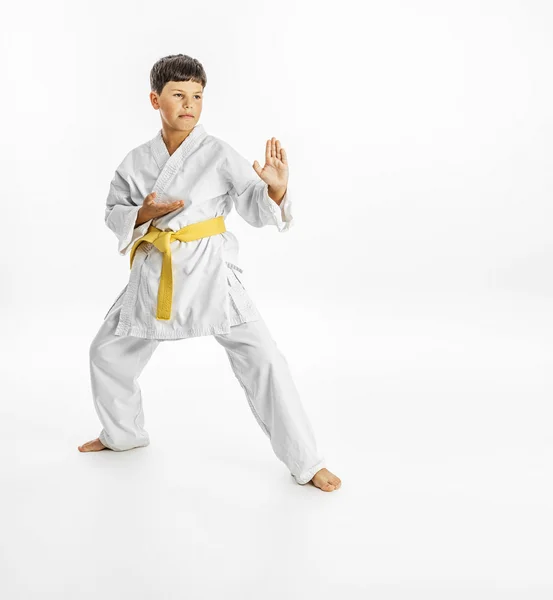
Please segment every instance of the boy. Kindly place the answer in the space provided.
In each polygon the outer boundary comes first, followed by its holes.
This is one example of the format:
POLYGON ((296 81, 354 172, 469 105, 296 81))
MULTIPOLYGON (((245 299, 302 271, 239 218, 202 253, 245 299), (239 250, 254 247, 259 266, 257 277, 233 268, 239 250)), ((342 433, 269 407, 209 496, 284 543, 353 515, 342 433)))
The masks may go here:
POLYGON ((288 164, 285 150, 275 138, 267 141, 264 168, 256 160, 252 166, 260 179, 255 178, 248 162, 226 142, 206 133, 199 121, 207 78, 199 61, 183 54, 161 58, 150 71, 151 103, 160 113, 163 127, 153 139, 130 151, 116 170, 106 203, 105 222, 118 238, 120 255, 130 254, 130 280, 109 310, 90 347, 90 372, 94 404, 103 428, 98 438, 77 448, 82 452, 110 449, 118 452, 150 444, 149 435, 145 430, 141 391, 137 379, 160 342, 212 334, 225 349, 234 373, 243 389, 255 418, 270 440, 273 450, 300 486, 309 482, 326 492, 340 488, 341 480, 324 467, 325 460, 317 450, 314 434, 289 371, 288 365, 241 282, 237 238, 225 228, 224 218, 234 206, 241 217, 254 227, 275 225, 281 233, 292 225, 291 202, 287 194, 288 164))

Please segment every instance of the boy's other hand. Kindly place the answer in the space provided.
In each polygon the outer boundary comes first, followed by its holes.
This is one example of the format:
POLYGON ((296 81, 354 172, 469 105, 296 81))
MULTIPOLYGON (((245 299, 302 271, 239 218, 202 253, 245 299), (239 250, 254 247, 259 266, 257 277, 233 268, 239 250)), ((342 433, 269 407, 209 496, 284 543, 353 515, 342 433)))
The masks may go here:
POLYGON ((281 145, 279 140, 274 137, 266 141, 265 165, 262 169, 260 165, 256 159, 252 166, 260 178, 272 188, 275 190, 286 190, 289 176, 289 169, 286 151, 281 145))
POLYGON ((152 219, 160 217, 165 215, 184 206, 184 201, 182 200, 175 201, 168 203, 159 203, 155 201, 156 192, 152 192, 146 196, 142 205, 137 214, 135 226, 136 227, 152 219))

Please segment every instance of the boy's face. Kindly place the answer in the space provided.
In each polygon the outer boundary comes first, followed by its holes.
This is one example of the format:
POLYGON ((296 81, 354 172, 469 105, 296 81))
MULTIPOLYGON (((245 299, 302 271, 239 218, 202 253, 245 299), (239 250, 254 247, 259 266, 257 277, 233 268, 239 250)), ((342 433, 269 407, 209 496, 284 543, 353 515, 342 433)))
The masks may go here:
POLYGON ((185 131, 192 130, 196 125, 201 114, 203 98, 203 88, 201 84, 193 81, 169 81, 165 85, 160 95, 154 92, 150 92, 150 98, 152 105, 156 110, 159 109, 162 121, 170 128, 180 131, 185 131), (192 115, 192 117, 184 116, 182 115, 192 115))

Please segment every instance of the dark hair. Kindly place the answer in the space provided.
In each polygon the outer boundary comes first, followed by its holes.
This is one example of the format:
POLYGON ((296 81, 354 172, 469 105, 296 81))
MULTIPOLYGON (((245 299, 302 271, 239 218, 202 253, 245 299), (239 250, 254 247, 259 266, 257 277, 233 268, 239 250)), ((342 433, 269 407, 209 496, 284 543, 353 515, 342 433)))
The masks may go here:
POLYGON ((166 83, 170 81, 194 81, 201 84, 204 89, 208 80, 204 69, 201 63, 196 59, 184 54, 177 54, 164 57, 158 60, 151 69, 150 76, 150 81, 151 91, 161 94, 166 83))

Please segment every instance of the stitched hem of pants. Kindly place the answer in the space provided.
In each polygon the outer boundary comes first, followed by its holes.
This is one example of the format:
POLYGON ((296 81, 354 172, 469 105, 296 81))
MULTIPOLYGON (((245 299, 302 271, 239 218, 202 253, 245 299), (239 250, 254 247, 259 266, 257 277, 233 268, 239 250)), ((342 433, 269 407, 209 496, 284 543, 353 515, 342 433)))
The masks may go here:
POLYGON ((306 471, 302 472, 301 475, 296 476, 293 472, 291 474, 299 485, 304 485, 309 482, 318 471, 326 466, 326 460, 323 458, 315 465, 306 471))
POLYGON ((103 431, 99 434, 99 439, 104 446, 109 449, 113 451, 118 451, 118 450, 112 447, 111 444, 108 443, 105 435, 103 431))
POLYGON ((146 443, 135 446, 128 448, 123 449, 117 448, 108 442, 105 433, 102 431, 99 435, 99 439, 104 446, 109 449, 116 452, 121 452, 129 450, 136 448, 140 448, 148 446, 150 442, 149 438, 146 443))

